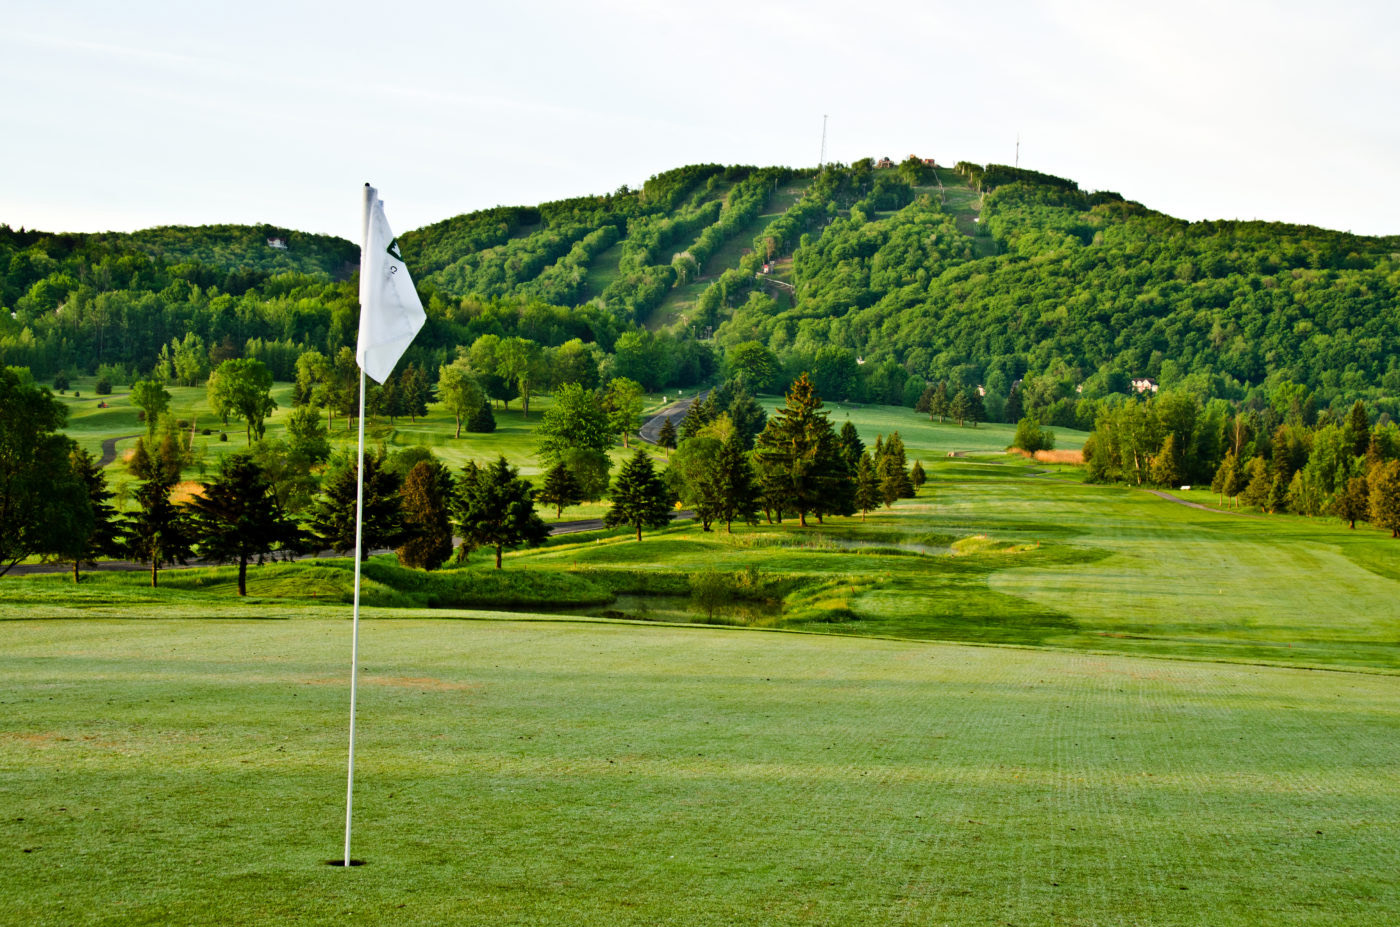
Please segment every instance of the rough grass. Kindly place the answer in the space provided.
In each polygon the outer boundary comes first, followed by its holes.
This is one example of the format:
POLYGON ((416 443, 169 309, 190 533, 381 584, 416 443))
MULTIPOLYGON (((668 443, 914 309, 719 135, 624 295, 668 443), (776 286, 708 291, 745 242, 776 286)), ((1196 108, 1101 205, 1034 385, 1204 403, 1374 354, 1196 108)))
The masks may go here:
POLYGON ((342 846, 349 628, 347 621, 130 621, 7 622, 0 638, 0 880, 0 922, 11 924, 619 924, 1379 925, 1400 917, 1394 846, 1400 835, 1400 715, 1390 677, 1037 651, 694 629, 544 622, 366 621, 362 630, 354 855, 368 864, 348 871, 326 866, 342 846))

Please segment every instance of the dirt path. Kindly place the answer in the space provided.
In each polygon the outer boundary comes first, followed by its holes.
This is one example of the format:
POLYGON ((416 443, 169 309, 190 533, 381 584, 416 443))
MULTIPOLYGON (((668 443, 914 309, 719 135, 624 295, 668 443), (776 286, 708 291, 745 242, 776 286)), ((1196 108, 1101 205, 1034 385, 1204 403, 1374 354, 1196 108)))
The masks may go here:
POLYGON ((142 432, 134 435, 121 436, 105 439, 101 442, 101 456, 97 464, 99 468, 105 467, 116 460, 117 453, 116 446, 118 441, 135 439, 144 436, 142 432))

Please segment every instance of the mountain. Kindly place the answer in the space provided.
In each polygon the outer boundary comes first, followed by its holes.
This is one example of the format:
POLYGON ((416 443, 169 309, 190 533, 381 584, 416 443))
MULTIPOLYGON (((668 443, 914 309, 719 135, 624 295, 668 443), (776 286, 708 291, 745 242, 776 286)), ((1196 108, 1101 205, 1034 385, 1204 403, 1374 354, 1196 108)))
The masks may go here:
MULTIPOLYGON (((994 410, 1019 382, 1065 421, 1081 399, 1128 393, 1134 378, 1239 401, 1300 386, 1322 407, 1363 397, 1392 414, 1400 391, 1400 367, 1391 348, 1400 336, 1400 240, 1261 222, 1184 222, 1108 192, 1087 192, 1072 180, 999 165, 940 167, 915 158, 887 168, 868 160, 818 171, 703 164, 662 172, 635 190, 457 216, 399 236, 402 250, 429 307, 430 326, 417 348, 421 364, 439 362, 483 334, 516 335, 551 344, 577 337, 613 353, 620 338, 662 343, 661 353, 692 358, 652 377, 660 384, 711 375, 719 356, 753 340, 767 347, 787 371, 811 370, 825 396, 909 402, 927 381, 983 387, 994 410)), ((281 344, 279 367, 308 347, 330 353, 353 341, 355 245, 342 240, 265 227, 210 226, 114 234, 58 236, 0 229, 0 362, 32 366, 38 375, 114 362, 148 370, 164 344, 189 332, 229 353, 246 353, 251 341, 281 344)))

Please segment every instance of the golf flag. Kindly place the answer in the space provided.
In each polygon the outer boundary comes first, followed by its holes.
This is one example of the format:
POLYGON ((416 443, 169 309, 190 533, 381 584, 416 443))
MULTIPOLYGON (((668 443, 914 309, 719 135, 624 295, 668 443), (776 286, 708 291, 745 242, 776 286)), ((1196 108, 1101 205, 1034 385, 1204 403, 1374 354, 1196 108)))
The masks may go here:
POLYGON ((424 323, 426 316, 385 215, 376 190, 366 183, 365 194, 366 214, 360 273, 360 321, 356 358, 362 370, 377 382, 382 383, 388 378, 400 358, 424 323))

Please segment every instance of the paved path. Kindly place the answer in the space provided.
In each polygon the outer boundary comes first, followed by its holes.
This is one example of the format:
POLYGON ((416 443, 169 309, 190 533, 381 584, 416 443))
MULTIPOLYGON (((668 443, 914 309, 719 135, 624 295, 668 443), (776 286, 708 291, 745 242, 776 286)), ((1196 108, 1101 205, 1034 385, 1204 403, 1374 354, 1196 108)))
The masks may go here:
POLYGON ((645 441, 652 444, 656 444, 659 438, 659 433, 666 419, 671 417, 673 426, 679 431, 682 423, 693 403, 698 399, 702 399, 709 395, 709 390, 691 398, 678 400, 667 406, 644 423, 638 431, 639 436, 645 441))
POLYGON ((1241 517, 1256 518, 1262 517, 1255 514, 1221 509, 1182 499, 1164 491, 1148 489, 1144 492, 1172 502, 1199 510, 1221 514, 1227 514, 1241 517))
POLYGON ((99 468, 104 467, 115 461, 117 454, 116 446, 118 441, 135 439, 144 436, 144 432, 132 435, 109 438, 102 441, 101 448, 102 453, 97 465, 99 468))

